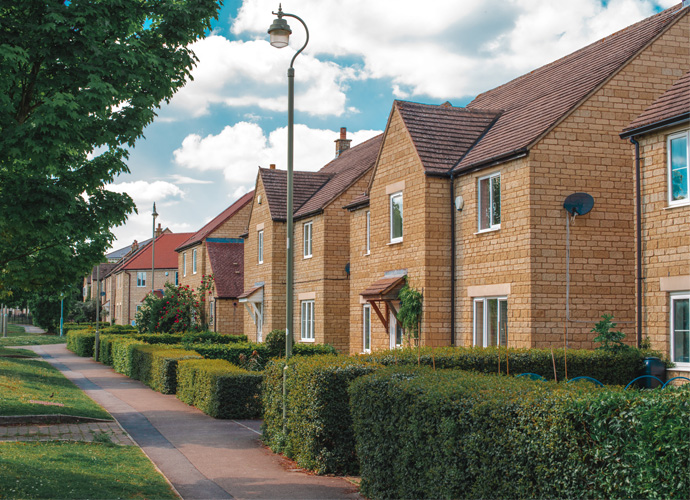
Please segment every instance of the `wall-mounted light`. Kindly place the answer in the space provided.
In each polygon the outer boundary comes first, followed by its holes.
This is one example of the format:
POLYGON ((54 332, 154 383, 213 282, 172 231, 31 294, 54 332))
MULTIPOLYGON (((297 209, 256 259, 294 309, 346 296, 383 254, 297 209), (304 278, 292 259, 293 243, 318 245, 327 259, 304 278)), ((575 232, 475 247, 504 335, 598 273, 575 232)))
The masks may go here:
POLYGON ((455 207, 457 211, 461 211, 463 208, 464 204, 464 200, 462 196, 460 195, 458 195, 455 199, 455 207))

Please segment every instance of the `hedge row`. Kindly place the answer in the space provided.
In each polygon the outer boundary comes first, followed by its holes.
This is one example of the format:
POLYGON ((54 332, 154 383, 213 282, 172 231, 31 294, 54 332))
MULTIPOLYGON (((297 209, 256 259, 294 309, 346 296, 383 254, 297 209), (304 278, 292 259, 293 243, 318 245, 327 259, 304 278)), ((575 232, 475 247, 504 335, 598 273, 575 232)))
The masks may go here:
POLYGON ((655 391, 623 391, 619 388, 594 389, 590 384, 557 384, 449 370, 407 367, 389 367, 356 380, 350 386, 350 405, 362 475, 361 493, 371 498, 690 498, 690 442, 687 438, 687 423, 690 417, 690 389, 655 391))
MULTIPOLYGON (((508 369, 512 376, 523 373, 535 373, 549 380, 554 380, 553 360, 551 350, 541 349, 523 349, 488 347, 452 347, 434 348, 424 347, 419 350, 419 361, 421 365, 442 368, 466 370, 498 375, 500 355, 500 373, 505 374, 508 369)), ((652 353, 632 348, 618 353, 601 350, 582 350, 568 349, 567 354, 567 372, 570 379, 580 376, 588 376, 596 379, 605 384, 618 385, 625 385, 638 376, 643 368, 644 357, 652 353)), ((370 354, 362 355, 363 359, 385 365, 418 365, 418 350, 409 348, 389 351, 380 351, 370 354)), ((559 381, 565 380, 565 357, 563 348, 553 351, 559 381)))
POLYGON ((282 453, 295 460, 302 467, 313 470, 320 474, 330 473, 339 474, 357 474, 358 464, 354 446, 354 437, 349 410, 348 384, 353 380, 376 369, 377 365, 356 358, 343 356, 322 355, 309 357, 293 357, 288 361, 287 378, 287 420, 283 426, 283 369, 286 362, 277 360, 270 362, 264 372, 264 382, 262 394, 264 412, 262 429, 264 442, 274 451, 282 453))
POLYGON ((131 350, 132 362, 131 360, 132 372, 131 377, 142 382, 155 390, 164 394, 175 394, 177 387, 177 369, 179 360, 201 359, 200 355, 192 351, 181 349, 172 348, 166 345, 135 345, 131 350))
MULTIPOLYGON (((95 331, 89 327, 88 329, 70 329, 66 334, 67 344, 67 348, 79 356, 88 357, 94 357, 95 331)), ((113 327, 104 328, 99 331, 99 338, 101 342, 101 347, 103 344, 103 337, 110 335, 126 335, 135 331, 131 326, 114 325, 113 327)), ((99 352, 99 361, 101 361, 101 357, 99 352)))
MULTIPOLYGON (((272 353, 270 348, 263 343, 251 343, 253 342, 239 343, 231 344, 196 344, 188 345, 187 347, 194 350, 203 356, 208 359, 222 359, 239 366, 243 364, 241 357, 248 358, 255 352, 259 355, 257 363, 259 368, 264 368, 272 353)), ((293 346, 293 354, 301 356, 328 355, 335 355, 336 351, 331 345, 311 344, 297 344, 293 346)))
POLYGON ((226 335, 213 332, 188 332, 184 333, 165 334, 163 333, 143 334, 134 335, 135 338, 142 340, 150 344, 175 344, 198 343, 204 343, 225 344, 241 342, 247 342, 247 335, 226 335))
POLYGON ((261 396, 262 374, 242 369, 224 360, 194 359, 188 359, 179 361, 177 369, 177 396, 180 400, 197 408, 212 417, 226 419, 242 419, 261 418, 261 396))

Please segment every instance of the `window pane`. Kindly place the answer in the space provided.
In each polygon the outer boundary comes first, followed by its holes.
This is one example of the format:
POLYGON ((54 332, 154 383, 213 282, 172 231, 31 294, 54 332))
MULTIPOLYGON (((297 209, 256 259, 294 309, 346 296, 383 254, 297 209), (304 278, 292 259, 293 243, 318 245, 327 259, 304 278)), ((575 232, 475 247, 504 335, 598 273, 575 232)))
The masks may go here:
POLYGON ((496 176, 491 179, 492 197, 492 225, 499 225, 501 221, 501 207, 500 184, 500 176, 496 176))
POLYGON ((391 198, 391 239, 402 238, 403 234, 403 218, 402 195, 396 195, 391 198))
POLYGON ((687 136, 677 138, 670 141, 671 147, 671 201, 683 200, 688 198, 688 170, 687 155, 688 145, 687 136))
POLYGON ((508 319, 507 310, 507 300, 499 300, 500 317, 499 318, 499 345, 503 346, 507 346, 507 324, 508 326, 507 317, 508 319))
POLYGON ((488 331, 487 346, 494 346, 498 345, 498 299, 487 299, 487 327, 488 331))
POLYGON ((484 302, 482 301, 474 301, 475 309, 475 319, 474 317, 475 332, 474 345, 484 346, 484 302))
POLYGON ((483 179, 479 181, 479 219, 480 229, 486 229, 490 228, 491 222, 490 188, 490 179, 483 179))
POLYGON ((677 299, 673 301, 673 335, 674 339, 673 352, 673 361, 680 362, 690 362, 690 299, 677 299))
POLYGON ((364 336, 363 347, 365 351, 370 350, 371 346, 371 311, 370 307, 366 306, 363 309, 363 330, 364 336))

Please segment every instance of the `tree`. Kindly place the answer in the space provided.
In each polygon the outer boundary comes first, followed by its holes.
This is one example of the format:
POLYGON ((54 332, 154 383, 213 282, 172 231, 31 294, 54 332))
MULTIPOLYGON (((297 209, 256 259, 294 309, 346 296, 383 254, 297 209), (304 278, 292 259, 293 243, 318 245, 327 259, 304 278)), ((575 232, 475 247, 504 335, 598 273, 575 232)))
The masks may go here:
POLYGON ((12 290, 44 288, 56 290, 84 275, 98 262, 113 239, 111 228, 124 222, 135 208, 131 197, 104 189, 117 175, 128 172, 127 152, 154 118, 156 108, 184 84, 196 59, 187 45, 205 35, 218 10, 217 0, 0 0, 0 194, 0 296, 8 297, 12 290))

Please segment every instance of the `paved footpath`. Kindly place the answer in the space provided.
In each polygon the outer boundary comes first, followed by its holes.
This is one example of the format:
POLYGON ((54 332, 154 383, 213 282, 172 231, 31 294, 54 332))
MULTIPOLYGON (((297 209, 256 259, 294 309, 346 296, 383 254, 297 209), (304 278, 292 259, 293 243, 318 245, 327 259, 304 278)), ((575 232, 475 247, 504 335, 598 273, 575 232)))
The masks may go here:
POLYGON ((87 358, 77 356, 67 350, 64 344, 38 346, 22 346, 40 354, 111 414, 165 475, 183 499, 279 499, 357 499, 361 498, 352 484, 342 478, 311 475, 291 467, 294 465, 271 452, 260 443, 260 421, 252 420, 244 421, 220 420, 210 417, 178 400, 174 395, 163 395, 138 382, 117 373, 110 368, 87 358))

